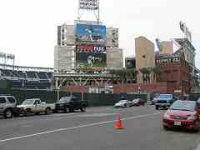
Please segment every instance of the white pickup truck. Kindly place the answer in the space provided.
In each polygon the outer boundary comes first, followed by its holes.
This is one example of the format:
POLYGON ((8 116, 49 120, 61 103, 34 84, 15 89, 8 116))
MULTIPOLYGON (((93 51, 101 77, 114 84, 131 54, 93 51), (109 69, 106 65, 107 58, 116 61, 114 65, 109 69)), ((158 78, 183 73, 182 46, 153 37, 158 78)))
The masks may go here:
POLYGON ((46 102, 42 102, 39 98, 34 98, 32 99, 28 99, 24 100, 22 104, 17 106, 18 112, 20 114, 21 114, 25 115, 34 113, 35 114, 40 114, 42 113, 49 114, 53 111, 55 110, 55 104, 47 104, 46 102))

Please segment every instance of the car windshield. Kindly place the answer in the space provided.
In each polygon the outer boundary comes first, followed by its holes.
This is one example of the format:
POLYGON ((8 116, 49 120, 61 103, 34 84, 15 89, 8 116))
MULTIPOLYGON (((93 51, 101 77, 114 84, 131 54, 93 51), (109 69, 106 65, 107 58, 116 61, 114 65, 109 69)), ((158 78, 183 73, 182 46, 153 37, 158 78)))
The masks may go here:
POLYGON ((70 97, 63 97, 58 101, 61 103, 65 103, 70 101, 70 97))
POLYGON ((195 102, 189 101, 176 101, 170 108, 170 110, 176 110, 191 111, 195 111, 195 102))
POLYGON ((134 99, 133 102, 139 102, 139 99, 134 99))
POLYGON ((173 96, 169 95, 159 95, 159 98, 171 98, 173 96))
POLYGON ((27 99, 21 104, 24 105, 32 105, 34 102, 34 100, 32 99, 27 99))
POLYGON ((128 101, 126 100, 120 100, 119 103, 126 103, 128 101))

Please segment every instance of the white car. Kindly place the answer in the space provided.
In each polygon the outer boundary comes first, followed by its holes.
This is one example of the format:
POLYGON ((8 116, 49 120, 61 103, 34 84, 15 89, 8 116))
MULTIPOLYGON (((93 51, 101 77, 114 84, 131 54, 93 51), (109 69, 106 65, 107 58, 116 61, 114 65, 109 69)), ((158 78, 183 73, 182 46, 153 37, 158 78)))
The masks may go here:
POLYGON ((39 98, 35 98, 31 99, 26 99, 22 104, 17 106, 18 112, 21 114, 25 115, 31 113, 39 114, 41 113, 50 114, 54 109, 55 111, 55 104, 47 104, 46 102, 42 102, 39 98))
POLYGON ((115 108, 124 107, 130 107, 132 105, 130 101, 128 100, 121 100, 114 105, 115 108))

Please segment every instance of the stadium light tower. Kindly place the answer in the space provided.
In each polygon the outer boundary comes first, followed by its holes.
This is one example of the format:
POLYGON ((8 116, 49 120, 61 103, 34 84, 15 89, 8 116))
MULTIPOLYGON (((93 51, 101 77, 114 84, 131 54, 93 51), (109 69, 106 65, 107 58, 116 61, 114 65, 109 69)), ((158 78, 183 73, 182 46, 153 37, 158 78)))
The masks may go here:
POLYGON ((78 10, 78 14, 77 19, 80 20, 81 20, 81 18, 84 12, 90 12, 94 14, 98 23, 100 22, 100 17, 99 4, 99 0, 79 0, 78 10))

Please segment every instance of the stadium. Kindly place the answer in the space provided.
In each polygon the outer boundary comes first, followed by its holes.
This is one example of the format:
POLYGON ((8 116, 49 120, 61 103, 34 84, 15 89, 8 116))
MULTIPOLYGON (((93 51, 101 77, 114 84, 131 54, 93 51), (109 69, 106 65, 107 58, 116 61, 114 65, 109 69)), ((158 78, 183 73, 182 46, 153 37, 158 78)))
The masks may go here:
POLYGON ((54 51, 54 68, 31 67, 15 65, 15 56, 12 54, 0 53, 0 88, 4 88, 30 90, 40 90, 84 93, 136 93, 140 92, 147 93, 173 93, 177 92, 180 94, 190 93, 196 86, 198 92, 200 71, 195 66, 195 50, 191 40, 191 34, 187 28, 186 25, 180 22, 180 28, 185 35, 184 38, 176 38, 171 41, 164 41, 162 42, 156 39, 156 43, 158 47, 159 51, 155 52, 155 47, 154 43, 146 38, 141 36, 135 39, 135 58, 125 58, 125 69, 123 65, 123 51, 119 46, 119 29, 114 27, 109 27, 100 21, 99 14, 99 1, 87 1, 85 4, 80 1, 77 20, 72 24, 63 23, 57 27, 57 40, 54 51), (95 15, 95 19, 89 21, 81 19, 80 14, 84 14, 85 10, 95 15), (174 52, 173 43, 177 44, 179 49, 174 52))

